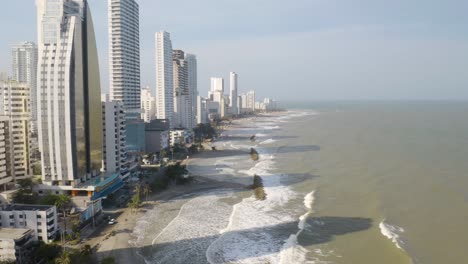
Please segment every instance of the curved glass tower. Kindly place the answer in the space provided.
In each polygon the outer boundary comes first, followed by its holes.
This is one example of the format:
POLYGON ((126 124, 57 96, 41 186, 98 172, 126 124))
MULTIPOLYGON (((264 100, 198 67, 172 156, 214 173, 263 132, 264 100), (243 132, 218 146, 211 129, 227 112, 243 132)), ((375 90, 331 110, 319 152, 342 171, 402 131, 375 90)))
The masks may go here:
POLYGON ((42 174, 44 184, 52 185, 73 186, 99 173, 102 162, 102 124, 100 94, 100 84, 98 58, 95 38, 91 14, 86 0, 37 0, 38 22, 38 53, 39 61, 37 78, 38 96, 38 125, 39 143, 42 161, 42 174))

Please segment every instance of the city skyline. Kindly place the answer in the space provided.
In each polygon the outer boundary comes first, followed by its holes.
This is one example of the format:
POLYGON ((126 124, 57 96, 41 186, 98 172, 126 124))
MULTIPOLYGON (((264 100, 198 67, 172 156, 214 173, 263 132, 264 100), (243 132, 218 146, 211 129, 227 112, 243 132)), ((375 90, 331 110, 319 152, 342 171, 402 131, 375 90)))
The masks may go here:
MULTIPOLYGON (((358 8, 347 3, 297 1, 288 5, 281 5, 277 0, 268 5, 263 2, 247 11, 242 9, 246 2, 223 4, 225 17, 231 19, 219 20, 208 0, 197 3, 188 3, 191 15, 184 10, 176 16, 172 15, 177 8, 176 3, 156 3, 152 1, 140 0, 141 16, 141 49, 142 77, 141 86, 155 87, 154 64, 154 33, 161 30, 172 32, 175 49, 180 48, 197 55, 199 62, 199 90, 202 95, 209 90, 209 77, 220 76, 228 80, 228 72, 234 70, 243 76, 240 91, 256 89, 260 96, 273 96, 291 100, 305 97, 294 95, 304 92, 309 100, 319 100, 352 99, 356 100, 377 99, 468 99, 468 78, 462 69, 468 68, 468 60, 466 19, 461 10, 468 8, 467 3, 453 0, 449 4, 395 1, 390 3, 367 1, 361 1, 358 8), (260 8, 264 8, 259 19, 253 15, 260 8), (287 73, 290 78, 280 78, 278 73, 287 73), (234 20, 239 14, 243 17, 242 21, 234 20), (307 81, 300 76, 310 76, 311 80, 307 81), (293 89, 296 93, 285 92, 293 89), (201 26, 204 30, 198 33, 201 26)), ((34 26, 35 8, 33 0, 29 0, 20 5, 11 0, 4 4, 10 12, 0 21, 16 24, 14 33, 7 26, 1 30, 5 38, 0 47, 0 71, 10 71, 10 55, 8 51, 15 43, 22 41, 35 41, 34 26), (20 19, 12 15, 17 11, 26 15, 20 19)), ((108 92, 107 1, 90 0, 90 4, 96 14, 96 29, 103 91, 108 92)))

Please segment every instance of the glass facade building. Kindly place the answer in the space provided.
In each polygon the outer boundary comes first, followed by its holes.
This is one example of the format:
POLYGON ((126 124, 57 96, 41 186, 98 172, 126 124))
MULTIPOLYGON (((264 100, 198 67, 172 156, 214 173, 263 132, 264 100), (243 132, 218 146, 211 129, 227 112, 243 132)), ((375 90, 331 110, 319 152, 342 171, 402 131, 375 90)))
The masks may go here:
POLYGON ((38 22, 38 51, 39 61, 37 78, 38 94, 38 123, 39 145, 42 163, 43 184, 73 186, 99 174, 102 164, 102 142, 103 138, 102 115, 100 97, 100 82, 97 50, 91 13, 86 0, 37 0, 38 22))

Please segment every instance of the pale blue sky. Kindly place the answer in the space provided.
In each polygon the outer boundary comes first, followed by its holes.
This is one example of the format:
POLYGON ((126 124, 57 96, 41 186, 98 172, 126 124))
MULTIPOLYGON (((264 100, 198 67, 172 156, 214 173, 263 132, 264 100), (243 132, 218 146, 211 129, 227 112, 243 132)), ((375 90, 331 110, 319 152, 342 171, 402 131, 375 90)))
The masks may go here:
MULTIPOLYGON (((269 96, 282 100, 327 100, 460 99, 468 99, 468 0, 391 0, 290 0, 238 0, 234 1, 212 0, 183 0, 173 1, 151 0, 137 0, 140 5, 142 85, 155 86, 154 61, 154 32, 162 30, 170 31, 174 48, 179 48, 197 55, 199 68, 199 89, 201 95, 206 95, 210 76, 228 77, 229 70, 239 72, 239 90, 244 91, 254 88, 261 97, 269 96)), ((0 70, 10 72, 10 46, 18 41, 29 40, 36 41, 36 18, 34 0, 2 1, 2 15, 0 19, 0 70)), ((98 43, 103 90, 108 90, 107 47, 107 0, 90 0, 98 43)))

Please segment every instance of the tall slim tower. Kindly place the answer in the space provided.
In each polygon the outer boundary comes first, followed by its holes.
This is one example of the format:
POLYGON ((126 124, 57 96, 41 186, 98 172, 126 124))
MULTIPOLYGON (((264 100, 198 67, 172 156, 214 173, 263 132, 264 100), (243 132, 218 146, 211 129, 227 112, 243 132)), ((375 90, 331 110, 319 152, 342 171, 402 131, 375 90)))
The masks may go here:
POLYGON ((36 110, 37 106, 36 84, 37 80, 36 76, 37 72, 37 45, 33 42, 22 42, 12 47, 12 66, 13 80, 23 83, 27 83, 29 86, 31 110, 30 114, 33 121, 37 120, 37 114, 36 110))
POLYGON ((187 78, 188 88, 190 96, 190 103, 192 108, 191 111, 193 114, 191 127, 189 128, 193 128, 197 125, 196 114, 194 113, 198 113, 197 99, 198 95, 197 76, 197 60, 195 55, 191 54, 185 53, 185 59, 187 63, 187 78))
POLYGON ((186 61, 184 52, 181 50, 173 50, 173 69, 174 91, 174 126, 180 128, 192 128, 192 123, 193 115, 191 103, 191 94, 189 93, 188 82, 188 66, 186 61))
POLYGON ((140 116, 140 48, 139 23, 139 5, 133 0, 108 0, 108 23, 109 45, 109 79, 111 100, 119 101, 123 103, 126 113, 129 118, 135 118, 140 116))
POLYGON ((42 167, 42 180, 45 185, 73 186, 99 173, 102 163, 102 145, 103 136, 101 98, 98 57, 92 19, 87 0, 37 0, 38 24, 38 51, 39 57, 38 78, 38 94, 42 95, 38 99, 38 130, 42 167))
POLYGON ((173 97, 174 92, 173 85, 173 78, 172 45, 169 32, 162 31, 155 34, 156 58, 156 89, 157 119, 169 119, 171 127, 174 127, 174 117, 173 119, 174 105, 173 97))
POLYGON ((238 90, 237 83, 238 85, 238 77, 237 73, 233 72, 230 72, 230 96, 229 107, 231 108, 232 114, 239 114, 237 106, 238 90))

